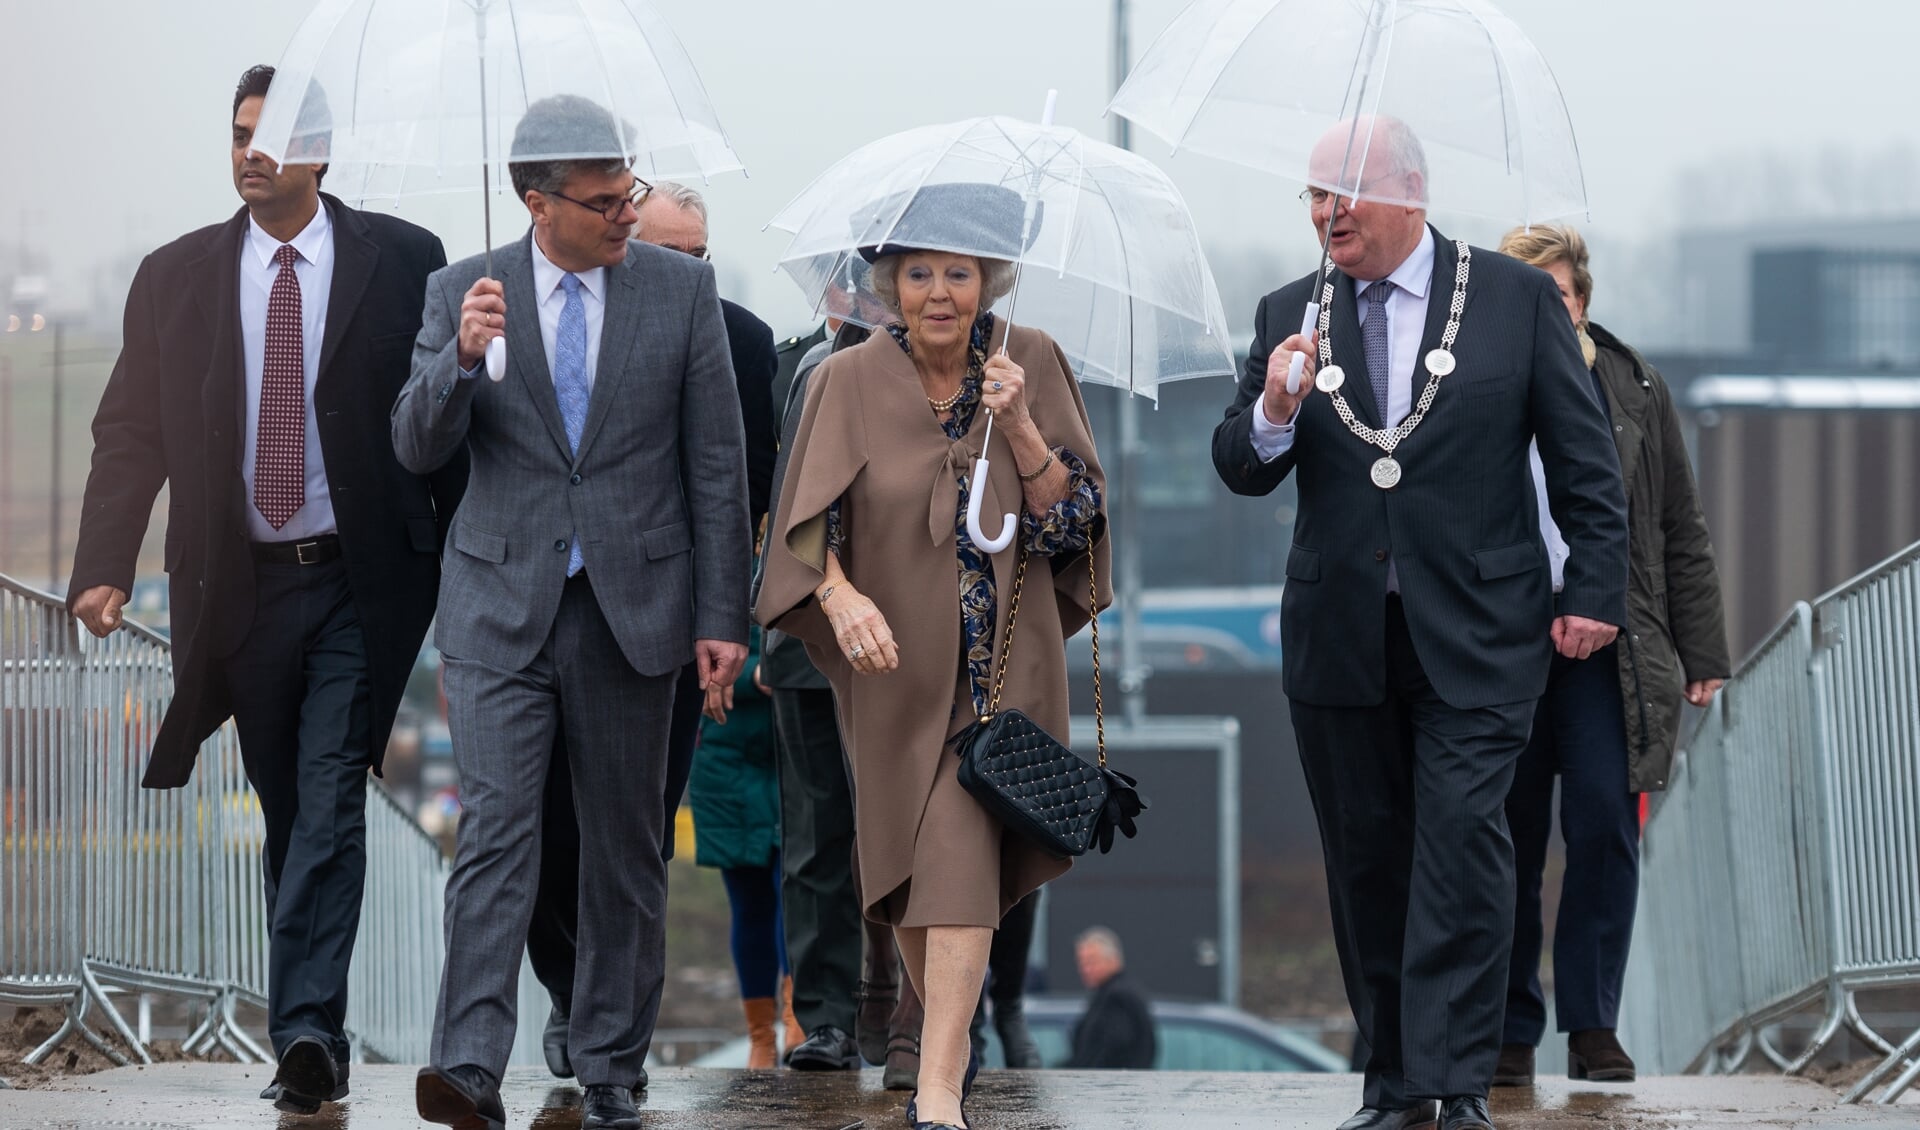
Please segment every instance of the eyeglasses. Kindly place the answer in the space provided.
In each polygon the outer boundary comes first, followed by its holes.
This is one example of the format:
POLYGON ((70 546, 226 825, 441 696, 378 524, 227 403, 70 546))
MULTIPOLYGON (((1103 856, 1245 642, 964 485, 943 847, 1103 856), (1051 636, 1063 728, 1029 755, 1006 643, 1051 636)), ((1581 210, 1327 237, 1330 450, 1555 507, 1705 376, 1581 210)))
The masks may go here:
MULTIPOLYGON (((1311 187, 1302 191, 1298 196, 1299 200, 1310 207, 1315 208, 1323 206, 1330 198, 1338 194, 1319 188, 1311 187)), ((1346 197, 1350 204, 1352 197, 1346 197)))
POLYGON ((637 212, 653 189, 651 184, 636 178, 634 187, 629 194, 612 198, 611 202, 602 200, 594 202, 582 201, 556 191, 544 192, 545 195, 551 196, 598 213, 610 224, 617 223, 624 211, 629 205, 637 212))
POLYGON ((703 244, 690 247, 682 247, 672 244, 660 244, 665 248, 683 253, 702 261, 710 261, 711 257, 709 248, 703 244))

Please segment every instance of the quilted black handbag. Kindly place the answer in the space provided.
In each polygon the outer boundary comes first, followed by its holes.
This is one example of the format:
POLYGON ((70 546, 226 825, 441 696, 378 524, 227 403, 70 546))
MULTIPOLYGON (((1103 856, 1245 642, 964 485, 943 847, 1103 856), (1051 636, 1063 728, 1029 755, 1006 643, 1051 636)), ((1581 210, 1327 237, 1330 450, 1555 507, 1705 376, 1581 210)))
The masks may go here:
POLYGON ((1136 780, 1107 767, 1101 687, 1096 583, 1089 553, 1090 608, 1095 609, 1092 625, 1098 764, 1090 764, 1017 709, 999 710, 1028 557, 1022 546, 990 700, 983 715, 952 739, 959 752, 958 780, 996 819, 1053 855, 1071 857, 1085 854, 1097 841, 1103 854, 1111 849, 1116 828, 1129 838, 1137 834, 1134 818, 1148 806, 1135 789, 1136 780))

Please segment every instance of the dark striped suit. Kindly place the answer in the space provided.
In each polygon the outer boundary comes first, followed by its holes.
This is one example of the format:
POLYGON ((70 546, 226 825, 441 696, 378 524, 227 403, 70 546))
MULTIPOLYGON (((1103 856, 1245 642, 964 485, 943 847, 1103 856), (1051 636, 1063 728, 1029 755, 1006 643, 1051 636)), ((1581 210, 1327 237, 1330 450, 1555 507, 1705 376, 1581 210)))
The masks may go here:
MULTIPOLYGON (((1367 1065, 1366 1105, 1393 1109, 1423 1098, 1486 1093, 1498 1051, 1514 896, 1513 859, 1502 804, 1549 668, 1555 602, 1528 469, 1528 441, 1539 438, 1553 514, 1572 550, 1558 612, 1624 624, 1627 530, 1617 456, 1563 306, 1549 275, 1492 252, 1475 249, 1453 371, 1424 421, 1394 452, 1405 474, 1392 491, 1373 486, 1368 469, 1382 452, 1351 435, 1326 396, 1316 393, 1302 404, 1291 449, 1263 464, 1250 436, 1272 348, 1294 331, 1315 279, 1300 279, 1261 300, 1252 350, 1237 396, 1212 438, 1215 469, 1236 494, 1263 495, 1294 474, 1300 499, 1282 611, 1284 683, 1322 834, 1336 934, 1350 1002, 1373 1055, 1367 1065), (1394 565, 1401 595, 1387 595, 1389 560, 1394 565)), ((1331 321, 1335 361, 1350 374, 1344 392, 1364 424, 1381 425, 1369 384, 1351 279, 1337 276, 1331 321)), ((1457 254, 1439 233, 1421 357, 1437 345, 1446 320, 1457 254)), ((1415 362, 1414 393, 1425 384, 1425 369, 1415 362)))

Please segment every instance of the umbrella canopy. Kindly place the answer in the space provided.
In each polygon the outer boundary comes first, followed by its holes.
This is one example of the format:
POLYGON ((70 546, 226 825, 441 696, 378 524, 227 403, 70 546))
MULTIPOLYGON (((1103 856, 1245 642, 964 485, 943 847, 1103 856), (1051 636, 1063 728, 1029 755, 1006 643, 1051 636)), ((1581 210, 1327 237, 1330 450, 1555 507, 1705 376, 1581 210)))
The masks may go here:
POLYGON ((322 0, 299 28, 281 58, 255 134, 253 148, 283 163, 328 163, 328 188, 356 200, 474 189, 490 165, 499 184, 510 152, 517 161, 623 157, 643 179, 700 178, 741 168, 687 53, 664 20, 645 0, 322 0), (610 113, 621 129, 548 130, 536 139, 514 137, 529 105, 568 95, 610 113))
POLYGON ((997 309, 1011 320, 1043 329, 1061 345, 1082 381, 1111 385, 1151 397, 1162 382, 1234 371, 1219 297, 1184 200, 1162 172, 1140 156, 1083 137, 1074 130, 999 116, 910 130, 875 141, 836 163, 791 201, 769 225, 794 234, 781 263, 819 311, 872 327, 891 317, 870 286, 867 264, 885 252, 912 249, 943 250, 1020 264, 1019 284, 997 309))
POLYGON ((1572 125, 1556 80, 1539 51, 1515 24, 1486 0, 1198 0, 1180 13, 1143 56, 1108 108, 1176 146, 1281 175, 1345 197, 1428 206, 1427 186, 1448 211, 1529 224, 1587 213, 1586 192, 1572 125), (1424 146, 1430 172, 1413 191, 1406 178, 1378 176, 1368 170, 1385 167, 1373 122, 1383 115, 1404 122, 1424 146), (1309 169, 1309 155, 1328 132, 1342 123, 1352 127, 1341 152, 1309 169))

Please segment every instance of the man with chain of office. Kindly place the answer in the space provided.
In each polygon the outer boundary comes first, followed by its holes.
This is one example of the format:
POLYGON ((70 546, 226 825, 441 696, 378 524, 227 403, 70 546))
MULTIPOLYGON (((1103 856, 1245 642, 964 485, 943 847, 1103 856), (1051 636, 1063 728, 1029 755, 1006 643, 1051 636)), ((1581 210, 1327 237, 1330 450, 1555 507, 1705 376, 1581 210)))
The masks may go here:
POLYGON ((1283 676, 1300 753, 1321 828, 1334 928, 1348 997, 1366 1045, 1364 1106, 1341 1130, 1491 1130, 1486 1098, 1499 1049, 1515 887, 1513 854, 1502 806, 1554 653, 1580 658, 1610 642, 1625 619, 1627 528, 1618 457, 1553 282, 1545 272, 1444 237, 1426 222, 1427 166, 1421 143, 1403 123, 1384 117, 1338 123, 1314 150, 1304 199, 1326 248, 1326 267, 1263 298, 1245 375, 1212 444, 1216 470, 1234 493, 1264 496, 1293 474, 1299 500, 1283 600, 1283 676), (1562 592, 1554 593, 1531 485, 1529 443, 1538 438, 1550 510, 1572 549, 1562 592), (1320 306, 1312 333, 1293 333, 1310 301, 1320 306))

